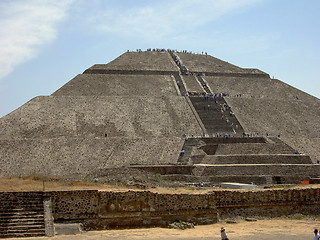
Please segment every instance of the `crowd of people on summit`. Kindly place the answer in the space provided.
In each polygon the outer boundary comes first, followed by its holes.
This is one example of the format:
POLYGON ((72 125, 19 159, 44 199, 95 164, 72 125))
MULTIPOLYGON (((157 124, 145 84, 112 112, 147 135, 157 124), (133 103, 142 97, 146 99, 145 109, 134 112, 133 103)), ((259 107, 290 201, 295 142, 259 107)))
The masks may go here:
MULTIPOLYGON (((198 54, 207 55, 207 52, 205 51, 201 51, 201 53, 196 53, 191 51, 185 50, 168 49, 160 48, 149 48, 145 51, 144 51, 141 49, 136 49, 136 52, 170 52, 183 53, 194 54, 198 54)), ((127 52, 130 52, 128 49, 127 52)))

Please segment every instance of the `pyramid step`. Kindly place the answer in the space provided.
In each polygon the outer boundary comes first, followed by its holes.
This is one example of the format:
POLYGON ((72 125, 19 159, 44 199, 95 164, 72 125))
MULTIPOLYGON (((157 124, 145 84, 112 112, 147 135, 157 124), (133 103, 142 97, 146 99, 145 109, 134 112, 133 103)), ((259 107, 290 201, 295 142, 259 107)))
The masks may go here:
POLYGON ((214 164, 312 164, 312 162, 309 156, 304 155, 290 154, 236 154, 232 155, 206 155, 201 163, 214 164))
POLYGON ((286 145, 281 144, 265 143, 237 143, 235 144, 219 144, 217 151, 212 154, 210 154, 210 149, 213 145, 208 145, 203 147, 202 149, 209 155, 222 155, 235 154, 233 155, 240 154, 294 154, 295 152, 292 148, 286 145))
POLYGON ((43 222, 44 218, 45 217, 38 217, 32 218, 34 217, 31 217, 27 218, 12 218, 4 219, 0 219, 0 225, 3 224, 12 224, 12 225, 16 224, 25 223, 29 223, 34 222, 32 223, 39 222, 43 222))
POLYGON ((132 166, 129 168, 138 169, 155 173, 158 173, 162 175, 173 174, 191 174, 193 167, 194 166, 188 165, 135 165, 137 166, 132 166))
POLYGON ((0 204, 2 204, 14 206, 19 206, 24 205, 28 206, 39 205, 43 203, 43 200, 39 201, 34 201, 30 200, 26 201, 13 201, 9 199, 2 199, 1 201, 0 199, 0 204))
POLYGON ((0 233, 0 238, 14 238, 31 237, 38 237, 45 236, 45 231, 38 231, 40 232, 35 232, 27 233, 29 232, 23 233, 11 233, 3 234, 5 233, 0 233))
POLYGON ((40 204, 44 201, 42 200, 20 200, 18 201, 19 200, 4 199, 4 198, 0 200, 0 203, 4 203, 14 205, 35 205, 40 204))
POLYGON ((0 238, 18 237, 32 237, 41 236, 45 236, 45 229, 43 228, 41 229, 35 229, 17 230, 11 230, 0 232, 0 238))
POLYGON ((0 220, 15 219, 26 219, 31 218, 36 219, 43 218, 44 216, 42 212, 42 214, 40 213, 35 213, 33 214, 22 214, 8 215, 10 214, 6 215, 2 215, 0 216, 0 220))
POLYGON ((9 225, 5 227, 0 227, 0 232, 7 232, 28 231, 33 231, 40 230, 44 229, 44 223, 42 224, 37 224, 39 225, 34 224, 18 225, 9 225))
POLYGON ((44 218, 44 215, 38 214, 39 215, 35 215, 15 216, 14 217, 8 216, 0 218, 0 225, 1 223, 2 222, 18 222, 22 221, 20 222, 35 221, 39 221, 44 218))
POLYGON ((19 193, 5 194, 7 193, 1 193, 0 197, 0 201, 3 200, 9 200, 14 202, 25 201, 39 201, 39 202, 43 200, 43 196, 27 196, 19 195, 19 193), (17 194, 18 195, 13 195, 13 194, 17 194))
POLYGON ((254 175, 258 175, 265 176, 263 175, 286 176, 297 176, 295 175, 304 176, 311 176, 316 175, 320 170, 320 165, 308 164, 240 164, 242 165, 236 164, 214 164, 216 165, 208 164, 195 164, 194 167, 203 169, 202 176, 215 176, 238 175, 245 175, 249 176, 254 175))
POLYGON ((184 183, 189 182, 189 183, 192 182, 199 182, 200 177, 198 176, 191 175, 177 174, 169 174, 167 175, 163 175, 162 178, 164 180, 180 182, 186 182, 184 183))
POLYGON ((19 215, 17 216, 22 215, 30 215, 39 214, 43 213, 44 209, 43 208, 41 209, 32 209, 18 210, 4 209, 3 210, 0 214, 0 216, 8 216, 19 215))
POLYGON ((291 176, 269 175, 253 175, 249 176, 239 175, 212 176, 198 176, 190 175, 172 174, 168 175, 162 176, 164 180, 179 182, 186 185, 201 183, 205 183, 206 182, 208 186, 216 185, 222 182, 229 182, 238 183, 251 184, 253 183, 257 185, 285 184, 299 184, 301 180, 306 180, 306 176, 299 176, 295 175, 291 176))
POLYGON ((13 228, 21 226, 26 226, 27 228, 27 226, 31 227, 35 225, 39 225, 44 226, 44 219, 35 221, 29 219, 28 221, 24 222, 25 221, 14 222, 0 223, 0 229, 4 229, 13 228))
POLYGON ((8 206, 3 206, 1 210, 0 209, 0 214, 10 212, 17 212, 15 213, 24 212, 34 212, 43 210, 43 205, 41 206, 16 206, 16 208, 6 207, 8 206))

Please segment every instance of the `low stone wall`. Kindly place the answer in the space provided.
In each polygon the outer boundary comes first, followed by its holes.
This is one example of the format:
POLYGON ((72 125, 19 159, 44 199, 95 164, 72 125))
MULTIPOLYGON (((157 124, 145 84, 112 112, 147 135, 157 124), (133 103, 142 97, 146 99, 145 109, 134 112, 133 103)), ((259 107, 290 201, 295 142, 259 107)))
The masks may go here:
POLYGON ((316 215, 320 210, 320 191, 319 187, 314 189, 291 189, 255 191, 250 192, 230 191, 222 191, 216 192, 217 207, 221 219, 231 218, 239 216, 244 217, 254 217, 258 218, 269 217, 277 217, 298 214, 296 213, 307 215, 316 215))
POLYGON ((57 191, 45 192, 46 196, 50 196, 52 199, 52 209, 53 217, 57 220, 79 220, 96 218, 98 214, 99 194, 98 190, 85 190, 81 191, 57 191))
POLYGON ((207 224, 214 223, 221 219, 237 217, 275 217, 294 214, 298 213, 308 215, 317 214, 320 210, 320 188, 294 189, 268 190, 250 191, 237 191, 221 190, 213 191, 208 194, 161 194, 145 191, 112 192, 91 190, 77 191, 54 191, 46 192, 45 195, 52 197, 52 210, 56 222, 81 222, 85 224, 86 229, 101 229, 125 227, 152 226, 166 226, 167 224, 176 220, 182 220, 192 222, 196 224, 207 224))
POLYGON ((56 222, 81 222, 85 225, 86 229, 98 229, 145 226, 166 226, 170 223, 176 220, 180 220, 204 224, 213 223, 217 222, 217 214, 215 196, 214 194, 195 195, 183 194, 159 194, 147 191, 109 192, 89 191, 60 191, 46 192, 46 196, 52 196, 53 214, 56 222))
MULTIPOLYGON (((68 191, 50 191, 44 192, 45 199, 51 198, 52 202, 52 214, 56 222, 82 222, 87 230, 112 228, 135 227, 166 226, 170 223, 176 220, 181 220, 191 222, 197 224, 207 224, 214 223, 222 219, 240 217, 255 217, 257 218, 286 216, 295 214, 316 215, 320 212, 320 188, 308 188, 306 189, 291 189, 269 190, 246 191, 242 190, 216 190, 206 194, 160 194, 147 191, 138 191, 116 192, 90 190, 68 191)), ((10 202, 10 199, 6 197, 8 193, 0 193, 0 198, 10 202)), ((32 198, 34 193, 25 191, 24 195, 28 195, 32 198)), ((9 193, 11 195, 18 195, 21 193, 9 193)))

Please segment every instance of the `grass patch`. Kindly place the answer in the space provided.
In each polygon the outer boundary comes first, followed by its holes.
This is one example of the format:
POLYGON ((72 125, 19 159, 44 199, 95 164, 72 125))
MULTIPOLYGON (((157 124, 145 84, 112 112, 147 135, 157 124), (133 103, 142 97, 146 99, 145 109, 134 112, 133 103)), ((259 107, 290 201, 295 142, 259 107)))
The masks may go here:
POLYGON ((150 178, 150 180, 155 182, 159 183, 163 182, 163 179, 161 174, 160 173, 156 173, 153 177, 150 178))
POLYGON ((37 181, 44 180, 44 176, 41 174, 34 173, 31 175, 31 179, 35 181, 37 181))

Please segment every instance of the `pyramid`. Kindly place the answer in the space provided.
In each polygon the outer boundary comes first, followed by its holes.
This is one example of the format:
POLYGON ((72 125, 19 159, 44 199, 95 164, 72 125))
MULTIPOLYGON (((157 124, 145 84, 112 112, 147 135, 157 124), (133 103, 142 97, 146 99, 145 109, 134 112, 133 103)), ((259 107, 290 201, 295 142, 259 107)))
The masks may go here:
POLYGON ((271 79, 269 75, 257 69, 241 68, 206 54, 193 54, 186 51, 175 51, 159 49, 150 49, 146 51, 126 52, 108 64, 96 64, 75 77, 51 95, 35 97, 19 108, 0 119, 0 177, 25 176, 36 174, 73 179, 91 179, 103 177, 124 169, 146 173, 161 174, 163 179, 187 183, 201 181, 209 184, 226 181, 263 184, 286 183, 298 183, 302 180, 318 177, 320 165, 315 163, 320 159, 320 100, 276 79, 271 79))

